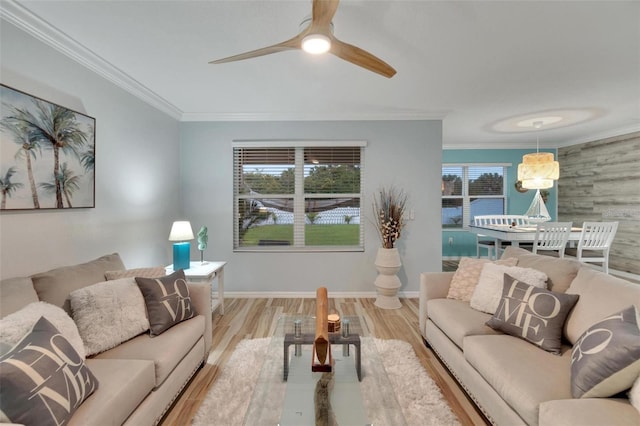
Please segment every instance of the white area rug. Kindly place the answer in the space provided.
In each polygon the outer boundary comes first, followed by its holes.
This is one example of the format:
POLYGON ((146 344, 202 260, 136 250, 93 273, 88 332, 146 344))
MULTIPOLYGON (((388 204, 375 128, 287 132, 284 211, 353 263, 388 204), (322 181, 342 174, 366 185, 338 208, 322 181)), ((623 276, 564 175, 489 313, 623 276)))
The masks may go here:
MULTIPOLYGON (((434 381, 429 377, 416 356, 411 345, 404 341, 363 338, 362 345, 375 344, 379 353, 397 399, 408 425, 414 426, 439 425, 459 425, 457 418, 451 410, 434 381)), ((242 425, 243 421, 269 342, 270 338, 261 338, 241 341, 209 391, 192 422, 193 425, 220 426, 242 425)), ((362 364, 364 377, 360 387, 365 396, 376 383, 366 379, 367 358, 363 355, 362 364)), ((280 351, 277 356, 283 357, 280 351)))

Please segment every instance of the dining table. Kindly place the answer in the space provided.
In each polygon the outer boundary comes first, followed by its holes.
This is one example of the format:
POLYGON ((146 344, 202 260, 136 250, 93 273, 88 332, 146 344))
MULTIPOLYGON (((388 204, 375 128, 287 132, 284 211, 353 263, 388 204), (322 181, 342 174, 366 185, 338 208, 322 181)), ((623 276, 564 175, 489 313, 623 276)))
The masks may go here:
MULTIPOLYGON (((532 243, 535 241, 536 225, 530 224, 528 225, 486 225, 480 226, 470 225, 468 229, 472 233, 486 237, 494 238, 496 241, 496 247, 498 254, 504 242, 509 242, 511 246, 517 247, 522 243, 532 243)), ((570 246, 575 246, 575 243, 581 239, 582 228, 578 227, 572 227, 568 240, 570 246)))

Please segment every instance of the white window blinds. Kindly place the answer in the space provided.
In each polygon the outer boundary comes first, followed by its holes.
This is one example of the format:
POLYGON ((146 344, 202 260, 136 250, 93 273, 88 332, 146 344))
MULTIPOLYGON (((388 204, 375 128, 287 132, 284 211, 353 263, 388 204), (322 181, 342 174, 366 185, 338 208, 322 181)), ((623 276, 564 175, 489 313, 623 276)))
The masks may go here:
POLYGON ((252 141, 248 142, 234 142, 234 250, 325 250, 329 251, 362 250, 364 227, 360 226, 362 191, 361 179, 363 167, 364 142, 314 142, 308 141, 292 142, 252 141))
POLYGON ((507 167, 511 164, 451 164, 442 166, 442 223, 443 229, 462 228, 468 226, 476 215, 499 214, 506 214, 506 188, 505 184, 507 167))

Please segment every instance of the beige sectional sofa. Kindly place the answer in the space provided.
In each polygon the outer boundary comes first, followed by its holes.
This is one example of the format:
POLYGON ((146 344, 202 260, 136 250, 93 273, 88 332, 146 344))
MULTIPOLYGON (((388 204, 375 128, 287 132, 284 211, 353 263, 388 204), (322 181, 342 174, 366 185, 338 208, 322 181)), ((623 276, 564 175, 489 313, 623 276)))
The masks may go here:
MULTIPOLYGON (((538 255, 519 248, 507 248, 501 259, 516 257, 518 267, 531 268, 544 272, 548 278, 549 290, 562 293, 579 295, 579 299, 565 320, 561 353, 557 355, 544 350, 523 339, 502 333, 484 325, 493 315, 472 309, 469 302, 447 298, 454 272, 427 272, 421 274, 419 324, 422 336, 493 425, 508 425, 640 425, 640 413, 630 402, 627 391, 605 398, 576 398, 572 397, 571 369, 572 347, 586 330, 607 316, 634 305, 640 309, 640 285, 610 276, 571 260, 538 255)), ((636 360, 634 365, 638 366, 640 361, 636 360)))
MULTIPOLYGON (((127 340, 110 349, 88 357, 84 363, 98 380, 98 389, 80 405, 67 425, 156 425, 194 374, 203 364, 210 351, 212 334, 210 284, 188 284, 191 301, 197 315, 178 323, 158 336, 151 337, 148 331, 127 340)), ((8 279, 0 281, 0 317, 5 317, 34 302, 43 301, 61 307, 70 312, 69 296, 71 292, 106 280, 105 271, 124 271, 125 267, 118 254, 110 254, 83 264, 63 267, 26 277, 8 279)))

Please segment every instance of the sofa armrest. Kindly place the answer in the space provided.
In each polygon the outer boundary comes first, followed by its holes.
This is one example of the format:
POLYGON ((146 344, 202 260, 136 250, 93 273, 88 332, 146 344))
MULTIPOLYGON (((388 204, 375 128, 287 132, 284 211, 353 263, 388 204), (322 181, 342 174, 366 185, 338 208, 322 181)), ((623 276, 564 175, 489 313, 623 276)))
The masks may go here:
POLYGON ((204 335, 205 347, 205 355, 209 353, 212 343, 212 320, 211 283, 188 283, 192 303, 193 303, 197 313, 205 317, 205 331, 204 335))
POLYGON ((427 309, 427 301, 431 299, 442 298, 446 298, 450 287, 451 280, 455 272, 423 272, 420 276, 419 312, 419 325, 421 333, 424 334, 425 330, 426 322, 428 316, 427 309))

